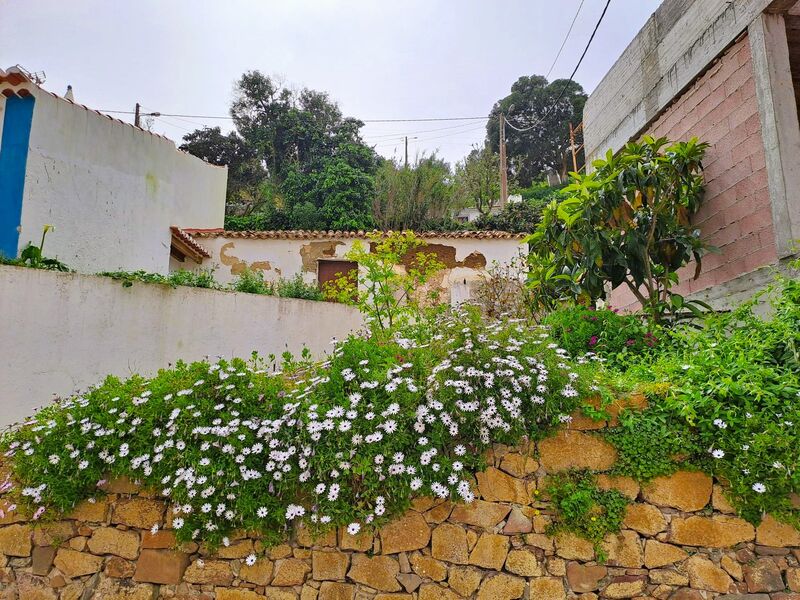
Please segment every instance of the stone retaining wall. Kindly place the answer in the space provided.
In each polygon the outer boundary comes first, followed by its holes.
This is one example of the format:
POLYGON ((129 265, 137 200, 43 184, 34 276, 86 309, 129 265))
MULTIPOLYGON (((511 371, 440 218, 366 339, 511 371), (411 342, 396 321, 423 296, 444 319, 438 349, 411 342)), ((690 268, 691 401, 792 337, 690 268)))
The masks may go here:
POLYGON ((800 531, 767 517, 757 529, 734 515, 719 486, 701 472, 679 472, 641 487, 632 479, 604 474, 615 462, 615 450, 592 432, 577 429, 596 425, 576 418, 572 428, 528 448, 495 447, 488 470, 476 477, 480 499, 467 506, 421 498, 405 516, 378 531, 351 536, 340 530, 315 540, 303 530, 291 542, 266 550, 257 538, 241 535, 214 554, 192 542, 176 548, 168 507, 162 500, 123 480, 110 483, 106 497, 82 504, 62 521, 32 525, 13 513, 0 520, 0 598, 25 600, 136 599, 173 598, 183 600, 413 600, 476 598, 483 600, 530 600, 650 598, 678 600, 800 600, 800 531), (545 474, 572 467, 596 469, 601 487, 618 489, 632 499, 621 532, 605 539, 606 563, 599 564, 592 543, 565 533, 552 539, 546 532, 553 517, 541 490, 545 474), (260 556, 255 564, 247 565, 244 560, 251 552, 260 556), (154 523, 162 528, 154 535, 149 531, 154 523))

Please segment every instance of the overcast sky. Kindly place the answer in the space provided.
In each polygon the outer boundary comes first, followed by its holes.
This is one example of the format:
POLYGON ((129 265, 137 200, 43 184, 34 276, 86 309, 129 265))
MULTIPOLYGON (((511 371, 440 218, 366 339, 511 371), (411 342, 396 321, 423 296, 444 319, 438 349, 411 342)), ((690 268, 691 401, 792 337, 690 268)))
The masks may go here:
MULTIPOLYGON (((46 88, 62 95, 72 83, 76 101, 101 110, 132 110, 137 100, 149 111, 198 115, 227 115, 236 78, 245 71, 254 69, 283 78, 289 84, 327 91, 347 115, 365 119, 486 116, 495 101, 508 93, 512 83, 520 76, 547 73, 581 0, 223 0, 0 0, 0 67, 19 64, 32 71, 46 71, 46 88)), ((457 122, 368 124, 361 133, 383 156, 402 156, 402 135, 417 137, 409 142, 410 154, 436 151, 453 163, 484 138, 484 121, 457 122)), ((656 0, 614 0, 575 79, 591 92, 660 2, 656 0)), ((576 24, 550 79, 569 76, 605 4, 604 0, 584 0, 576 24)), ((153 129, 177 141, 187 132, 205 124, 230 126, 228 121, 164 117, 155 120, 153 129)))

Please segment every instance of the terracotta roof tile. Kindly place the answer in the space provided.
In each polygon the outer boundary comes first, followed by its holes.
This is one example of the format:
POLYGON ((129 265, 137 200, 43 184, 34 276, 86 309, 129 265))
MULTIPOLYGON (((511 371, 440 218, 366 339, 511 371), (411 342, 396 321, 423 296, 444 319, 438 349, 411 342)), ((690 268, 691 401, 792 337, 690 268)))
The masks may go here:
POLYGON ((182 241, 197 252, 201 257, 210 258, 211 254, 189 234, 184 230, 175 226, 171 226, 170 228, 172 235, 182 241))
MULTIPOLYGON (((214 238, 219 237, 253 239, 347 239, 364 238, 372 232, 364 231, 350 231, 290 230, 244 231, 230 231, 219 228, 213 229, 204 229, 184 228, 183 232, 195 238, 214 238)), ((435 231, 415 232, 418 237, 425 238, 464 239, 515 239, 522 240, 530 234, 525 233, 514 233, 503 231, 467 231, 435 231)))

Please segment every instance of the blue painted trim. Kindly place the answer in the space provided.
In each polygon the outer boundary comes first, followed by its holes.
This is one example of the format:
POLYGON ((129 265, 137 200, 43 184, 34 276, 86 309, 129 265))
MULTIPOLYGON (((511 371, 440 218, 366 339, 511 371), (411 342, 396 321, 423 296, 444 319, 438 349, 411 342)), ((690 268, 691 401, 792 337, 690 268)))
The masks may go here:
POLYGON ((21 219, 26 166, 33 112, 35 100, 32 96, 21 97, 13 96, 6 99, 2 136, 0 144, 0 254, 10 257, 16 257, 18 252, 19 230, 21 219))

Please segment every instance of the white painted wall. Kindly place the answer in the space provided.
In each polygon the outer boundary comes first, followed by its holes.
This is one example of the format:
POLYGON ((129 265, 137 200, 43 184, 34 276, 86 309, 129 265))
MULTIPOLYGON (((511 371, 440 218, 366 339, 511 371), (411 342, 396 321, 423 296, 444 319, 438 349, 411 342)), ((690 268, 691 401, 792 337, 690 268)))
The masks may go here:
POLYGON ((289 350, 297 355, 305 345, 319 358, 329 350, 332 337, 342 339, 363 325, 359 311, 341 304, 269 297, 191 288, 181 288, 139 283, 128 289, 110 278, 50 272, 18 267, 0 266, 0 346, 4 349, 0 367, 0 427, 19 421, 58 395, 65 396, 101 381, 107 375, 153 374, 179 359, 196 360, 209 356, 248 357, 254 349, 264 356, 289 350))
MULTIPOLYGON (((290 279, 299 273, 307 283, 317 283, 316 265, 313 270, 304 270, 301 249, 310 243, 333 242, 337 244, 334 255, 321 257, 323 259, 346 260, 346 255, 353 245, 354 239, 256 239, 219 236, 210 238, 196 237, 195 240, 208 250, 212 258, 204 260, 201 267, 189 262, 181 264, 173 261, 172 268, 212 268, 216 279, 226 284, 236 279, 236 265, 242 260, 248 267, 262 271, 266 281, 274 281, 280 278, 290 279), (269 262, 269 269, 264 264, 269 262)), ((428 244, 439 244, 456 248, 456 261, 462 261, 471 253, 478 252, 484 255, 488 268, 494 262, 505 265, 521 254, 527 254, 527 245, 519 239, 433 238, 424 238, 428 244)), ((470 291, 485 270, 462 267, 457 267, 445 271, 443 285, 451 290, 451 303, 456 304, 470 298, 470 291)), ((366 246, 367 240, 361 240, 366 246)))
POLYGON ((55 256, 80 272, 93 273, 106 270, 143 270, 161 273, 169 272, 170 226, 219 227, 223 225, 227 169, 211 165, 177 149, 172 141, 109 118, 37 88, 27 165, 19 244, 21 250, 30 240, 38 244, 44 224, 55 225, 55 231, 47 235, 45 255, 55 256))

